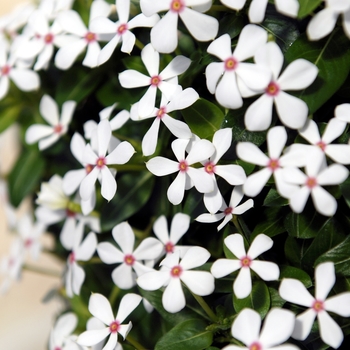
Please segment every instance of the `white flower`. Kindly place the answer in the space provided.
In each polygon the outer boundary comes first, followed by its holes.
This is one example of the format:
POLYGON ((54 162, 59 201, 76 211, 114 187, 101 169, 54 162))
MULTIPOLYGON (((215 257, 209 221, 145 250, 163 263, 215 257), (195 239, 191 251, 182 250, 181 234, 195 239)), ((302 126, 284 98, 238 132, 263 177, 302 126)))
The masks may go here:
POLYGON ((26 132, 25 139, 28 144, 32 144, 39 141, 38 145, 40 150, 43 150, 49 147, 59 139, 62 135, 66 134, 68 130, 68 126, 71 122, 76 105, 76 101, 65 101, 62 106, 61 116, 60 117, 57 103, 48 95, 44 95, 41 99, 39 109, 42 116, 50 125, 34 124, 29 127, 26 132))
POLYGON ((79 295, 81 287, 85 279, 85 273, 82 267, 78 266, 78 261, 86 261, 90 260, 94 253, 96 249, 97 245, 97 239, 95 233, 92 232, 91 231, 83 241, 84 224, 80 222, 75 229, 70 232, 70 240, 66 239, 64 247, 71 250, 67 260, 67 269, 65 277, 65 281, 66 291, 68 297, 73 297, 75 293, 75 295, 79 295))
POLYGON ((280 344, 284 343, 290 336, 293 330, 295 319, 293 312, 284 309, 274 308, 271 309, 266 316, 262 329, 260 331, 261 325, 261 318, 258 312, 252 309, 244 308, 238 315, 234 321, 231 330, 232 336, 242 342, 247 347, 242 347, 234 345, 228 345, 221 350, 237 350, 241 349, 250 350, 272 350, 276 349, 293 350, 300 350, 297 346, 289 344, 278 346, 280 344))
POLYGON ((183 56, 176 56, 159 74, 159 63, 160 57, 159 53, 155 50, 151 44, 147 44, 143 49, 141 53, 141 58, 150 76, 147 76, 135 70, 126 70, 119 74, 119 80, 122 87, 127 88, 134 88, 138 87, 149 86, 145 94, 139 101, 138 115, 142 118, 149 116, 153 111, 155 107, 156 92, 158 88, 169 100, 177 88, 177 76, 185 72, 190 65, 191 60, 183 56))
POLYGON ((214 185, 214 190, 209 193, 205 193, 203 198, 205 206, 210 213, 215 213, 222 207, 223 201, 221 193, 218 187, 215 174, 226 180, 231 185, 242 185, 246 179, 246 175, 242 167, 234 164, 222 165, 217 164, 223 155, 224 155, 231 145, 232 139, 232 128, 219 129, 214 134, 212 143, 215 147, 215 152, 208 160, 202 163, 204 166, 203 171, 211 175, 214 185))
POLYGON ((141 13, 136 16, 129 21, 130 4, 130 0, 116 0, 116 6, 119 19, 116 23, 107 18, 101 16, 94 19, 91 24, 91 28, 95 33, 113 35, 112 39, 104 46, 98 58, 98 64, 100 65, 106 62, 111 56, 119 42, 122 41, 121 51, 130 54, 134 46, 136 39, 134 34, 129 30, 139 27, 152 27, 159 21, 159 16, 155 15, 148 17, 141 13))
POLYGON ((150 16, 158 12, 164 11, 168 11, 156 25, 151 29, 151 43, 158 52, 165 53, 173 52, 176 48, 178 43, 178 35, 177 31, 178 23, 178 17, 180 17, 187 29, 194 38, 199 41, 206 41, 213 40, 217 35, 219 24, 217 19, 199 12, 199 11, 208 9, 212 3, 207 0, 140 0, 141 11, 147 16, 150 16), (199 8, 203 5, 203 9, 199 8))
POLYGON ((310 151, 309 160, 306 164, 305 169, 306 174, 299 169, 294 167, 287 167, 283 169, 282 175, 284 179, 288 184, 299 185, 299 189, 297 188, 289 197, 289 202, 290 206, 294 212, 298 213, 302 212, 310 194, 317 211, 323 215, 328 216, 333 216, 337 208, 337 202, 333 196, 322 187, 325 185, 337 185, 343 182, 347 179, 349 172, 343 165, 337 164, 333 164, 328 167, 325 162, 324 155, 320 148, 316 147, 310 151))
POLYGON ((51 330, 50 335, 49 346, 49 350, 82 350, 82 347, 75 343, 76 336, 72 335, 77 326, 78 320, 77 316, 74 313, 70 312, 60 316, 57 320, 53 329, 51 330))
POLYGON ((84 162, 93 166, 93 168, 82 181, 80 185, 79 194, 83 200, 88 200, 93 194, 95 188, 94 186, 97 179, 101 173, 101 195, 108 201, 114 197, 117 189, 117 183, 111 171, 108 167, 108 165, 115 164, 124 164, 128 162, 134 153, 135 151, 131 144, 129 142, 125 141, 121 143, 111 152, 106 157, 106 155, 112 132, 110 124, 108 120, 102 120, 97 127, 97 137, 98 149, 96 153, 89 144, 86 146, 83 157, 84 162))
POLYGON ((164 246, 163 251, 161 254, 162 256, 165 252, 167 255, 179 250, 181 258, 190 247, 191 246, 181 246, 175 245, 187 231, 189 227, 190 223, 190 217, 186 214, 181 213, 177 213, 173 217, 170 228, 170 235, 169 233, 167 221, 164 215, 160 216, 154 223, 153 230, 158 239, 162 242, 164 246))
POLYGON ((149 237, 141 241, 138 247, 134 250, 135 236, 130 226, 126 221, 113 227, 112 234, 114 239, 120 248, 120 250, 108 242, 99 243, 97 249, 98 254, 102 261, 107 264, 121 264, 112 271, 112 279, 117 286, 122 289, 129 289, 135 285, 135 273, 138 276, 151 269, 142 263, 143 260, 150 260, 157 259, 162 252, 163 246, 158 240, 152 237, 149 237))
POLYGON ((174 161, 163 157, 157 157, 153 158, 146 163, 147 169, 155 175, 160 176, 168 175, 178 171, 178 175, 169 187, 167 193, 168 199, 172 204, 176 205, 182 202, 184 195, 184 190, 192 187, 192 182, 199 192, 204 193, 213 191, 214 187, 212 179, 210 175, 202 170, 191 167, 190 165, 204 160, 210 157, 214 153, 215 149, 213 145, 208 140, 200 140, 195 143, 185 159, 185 150, 190 140, 178 139, 171 143, 171 147, 178 161, 174 161))
POLYGON ((296 129, 303 127, 307 119, 308 111, 308 105, 302 100, 285 92, 285 90, 301 90, 306 88, 312 84, 318 73, 318 68, 312 63, 304 59, 298 59, 290 63, 280 76, 283 64, 284 57, 282 52, 278 45, 274 42, 269 42, 259 49, 256 53, 254 58, 256 63, 264 66, 272 72, 272 79, 264 86, 260 89, 254 89, 257 91, 249 91, 240 85, 242 96, 247 97, 262 93, 264 94, 250 105, 245 114, 245 124, 248 130, 253 131, 265 130, 270 126, 272 118, 273 104, 275 104, 278 115, 283 124, 291 128, 296 129))
POLYGON ((262 233, 255 237, 247 253, 245 249, 243 238, 240 234, 232 234, 225 238, 224 242, 226 246, 238 259, 219 259, 212 264, 211 272, 215 278, 221 278, 239 269, 240 270, 234 282, 233 287, 234 294, 240 299, 246 297, 251 293, 252 287, 251 273, 250 268, 261 278, 266 281, 270 281, 277 280, 280 272, 278 265, 272 262, 254 260, 258 256, 271 248, 273 244, 273 240, 269 237, 262 233))
POLYGON ((117 346, 118 340, 118 332, 125 339, 132 327, 132 323, 122 324, 122 323, 134 309, 138 306, 142 299, 141 296, 131 293, 127 294, 121 299, 116 317, 114 317, 111 306, 107 298, 100 294, 96 293, 91 295, 88 308, 92 315, 104 323, 108 327, 87 330, 78 337, 77 343, 84 346, 93 346, 109 336, 109 338, 104 348, 105 350, 109 349, 112 350, 117 346))
POLYGON ((306 31, 308 36, 309 40, 318 40, 326 36, 331 33, 335 26, 339 15, 342 15, 342 22, 344 31, 346 35, 350 38, 350 0, 325 0, 326 4, 326 7, 311 18, 306 31))
POLYGON ((75 40, 66 45, 62 46, 58 51, 55 57, 55 63, 58 68, 62 69, 66 69, 70 68, 78 56, 87 48, 87 52, 82 63, 85 66, 92 68, 98 66, 98 59, 101 49, 98 40, 100 40, 99 36, 91 29, 93 20, 99 16, 103 16, 105 17, 109 15, 111 7, 108 3, 102 0, 96 0, 92 2, 90 10, 89 28, 86 27, 79 14, 72 10, 63 12, 59 15, 58 20, 61 26, 65 32, 72 34, 76 36, 75 40))
POLYGON ((302 150, 297 150, 294 152, 288 152, 281 156, 281 154, 287 140, 287 134, 285 128, 281 126, 276 126, 268 130, 267 136, 268 156, 263 153, 256 145, 250 142, 239 142, 236 149, 238 157, 246 162, 258 165, 264 168, 250 175, 249 175, 243 186, 243 190, 245 194, 251 197, 254 197, 259 194, 272 175, 274 175, 275 183, 278 191, 280 195, 287 198, 296 190, 296 186, 286 182, 282 176, 282 167, 289 166, 303 166, 305 162, 304 151, 302 150))
POLYGON ((336 106, 335 111, 335 118, 345 122, 348 123, 350 123, 350 105, 349 103, 346 103, 336 106))
POLYGON ((224 218, 222 222, 217 228, 218 232, 220 230, 232 219, 233 215, 240 215, 248 210, 253 207, 254 203, 253 199, 249 199, 245 202, 240 205, 238 205, 242 199, 244 195, 242 190, 242 186, 236 186, 232 191, 230 201, 228 207, 222 198, 222 205, 220 209, 220 213, 213 214, 211 213, 207 213, 199 215, 195 220, 199 222, 208 223, 216 222, 224 218))
POLYGON ((178 110, 181 110, 186 108, 193 104, 199 97, 198 93, 194 89, 190 88, 183 90, 179 84, 176 90, 172 96, 168 99, 163 93, 161 100, 159 109, 155 108, 153 112, 149 116, 142 118, 138 116, 139 107, 139 103, 134 104, 131 109, 130 113, 133 120, 138 120, 155 117, 154 121, 149 129, 144 136, 142 142, 142 148, 144 156, 150 156, 155 152, 157 144, 160 123, 163 122, 172 134, 178 138, 187 139, 191 138, 192 132, 186 123, 175 119, 169 116, 168 113, 178 110))
POLYGON ((330 143, 340 136, 344 131, 346 127, 346 122, 341 120, 337 118, 331 118, 328 123, 321 138, 317 125, 313 120, 309 119, 305 125, 302 129, 298 130, 300 135, 309 142, 313 146, 301 144, 294 144, 290 146, 290 150, 294 150, 298 148, 302 148, 304 152, 309 153, 310 151, 310 147, 319 147, 324 153, 326 155, 334 161, 334 162, 342 164, 350 164, 350 145, 346 144, 332 144, 330 143))
POLYGON ((137 279, 137 283, 143 290, 156 290, 164 286, 166 287, 162 297, 162 303, 165 310, 171 313, 175 313, 183 309, 186 304, 184 293, 182 289, 181 281, 185 284, 192 293, 202 296, 211 294, 214 290, 214 278, 209 272, 205 271, 191 270, 204 264, 210 258, 210 253, 205 249, 201 247, 191 247, 185 254, 180 263, 179 260, 180 251, 168 255, 161 263, 162 269, 159 271, 152 271, 144 274, 137 279))
MULTIPOLYGON (((250 22, 254 23, 258 23, 262 22, 265 16, 266 8, 269 0, 253 0, 250 5, 248 14, 250 22)), ((285 15, 292 17, 296 17, 298 13, 299 8, 299 4, 298 0, 275 0, 275 4, 277 11, 285 15)), ((220 0, 224 5, 230 8, 237 10, 241 10, 245 4, 246 0, 220 0)))
POLYGON ((241 95, 237 83, 238 76, 250 89, 257 90, 264 88, 271 79, 271 73, 265 66, 257 64, 242 62, 245 60, 252 57, 260 46, 266 43, 267 39, 267 32, 263 29, 255 25, 249 24, 244 27, 240 34, 237 45, 232 53, 231 44, 231 39, 229 35, 225 34, 212 42, 208 47, 207 52, 219 58, 223 62, 214 62, 209 64, 205 70, 207 87, 210 93, 214 94, 219 104, 227 108, 236 109, 241 107, 243 103, 241 95))
POLYGON ((343 334, 341 329, 335 321, 330 316, 327 312, 333 312, 341 316, 346 317, 350 317, 350 292, 344 292, 334 296, 327 298, 327 296, 333 287, 336 279, 333 262, 326 262, 318 265, 315 269, 315 298, 311 295, 303 284, 299 280, 286 278, 282 280, 279 290, 281 297, 289 302, 307 307, 308 309, 296 317, 296 321, 292 337, 299 340, 304 340, 309 335, 316 316, 319 324, 321 338, 325 343, 334 348, 338 348, 341 344, 343 340, 343 334))

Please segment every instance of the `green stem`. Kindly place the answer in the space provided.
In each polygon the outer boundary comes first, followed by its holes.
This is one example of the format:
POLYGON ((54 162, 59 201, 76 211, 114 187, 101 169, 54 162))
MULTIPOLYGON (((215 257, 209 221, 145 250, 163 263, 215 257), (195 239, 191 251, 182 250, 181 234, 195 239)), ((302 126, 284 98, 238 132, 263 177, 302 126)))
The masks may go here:
POLYGON ((238 220, 238 216, 237 215, 233 215, 232 220, 231 220, 238 231, 238 232, 244 236, 244 233, 242 228, 238 220))
POLYGON ((212 5, 210 9, 210 12, 214 11, 221 12, 228 12, 229 9, 226 7, 222 5, 212 5))
POLYGON ((138 47, 141 51, 144 47, 144 45, 140 40, 136 39, 135 43, 136 47, 138 47))
POLYGON ((132 336, 128 335, 126 338, 127 341, 137 350, 147 350, 146 348, 142 346, 139 342, 135 340, 132 336))
POLYGON ((55 270, 48 269, 35 266, 26 264, 24 266, 23 264, 23 269, 29 271, 48 276, 53 277, 57 277, 61 278, 62 274, 62 273, 55 270))
POLYGON ((80 261, 79 264, 83 265, 98 264, 103 263, 101 259, 98 257, 93 257, 88 261, 80 261))
POLYGON ((114 304, 118 295, 120 290, 119 287, 115 286, 114 287, 111 292, 109 298, 108 298, 110 303, 112 306, 112 308, 114 304))
POLYGON ((214 323, 218 322, 218 318, 205 301, 201 296, 197 295, 192 292, 191 292, 193 296, 200 305, 205 312, 214 323))

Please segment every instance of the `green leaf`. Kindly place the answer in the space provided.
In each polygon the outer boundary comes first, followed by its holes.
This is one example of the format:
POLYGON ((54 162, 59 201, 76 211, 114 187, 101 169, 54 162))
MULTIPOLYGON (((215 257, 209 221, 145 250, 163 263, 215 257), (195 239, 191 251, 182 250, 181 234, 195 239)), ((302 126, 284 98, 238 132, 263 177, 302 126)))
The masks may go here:
POLYGON ((143 171, 138 173, 124 174, 121 178, 117 180, 118 187, 117 192, 113 199, 108 203, 104 204, 101 210, 101 217, 102 231, 107 231, 113 228, 117 224, 130 217, 141 209, 150 197, 153 189, 154 181, 154 175, 147 171, 143 171))
POLYGON ((298 14, 298 18, 302 19, 312 13, 322 2, 322 0, 299 0, 300 7, 299 8, 298 14))
POLYGON ((301 214, 297 214, 293 212, 289 213, 285 218, 284 224, 287 231, 289 235, 298 238, 307 239, 316 237, 318 234, 331 219, 327 217, 323 216, 319 214, 314 210, 309 213, 305 212, 301 214))
POLYGON ((2 105, 0 108, 0 134, 16 121, 20 113, 21 109, 19 105, 12 105, 4 108, 2 105))
POLYGON ((253 283, 252 291, 249 296, 243 299, 238 299, 234 294, 233 301, 233 305, 236 312, 238 313, 245 308, 249 308, 253 309, 259 313, 262 318, 266 315, 270 308, 270 296, 269 291, 266 285, 263 281, 258 281, 253 283))
POLYGON ((9 194, 10 200, 13 206, 17 207, 26 196, 34 191, 39 184, 42 178, 45 168, 45 162, 40 152, 37 149, 31 148, 24 151, 16 163, 10 174, 8 179, 9 183, 9 194))
POLYGON ((190 128, 192 132, 199 136, 201 138, 205 138, 212 139, 213 134, 220 129, 222 122, 224 118, 224 114, 220 108, 214 104, 204 99, 198 99, 196 103, 182 111, 181 112, 186 122, 190 128))
POLYGON ((349 62, 350 60, 350 43, 348 39, 340 29, 334 30, 331 35, 324 39, 318 41, 310 42, 305 35, 300 36, 291 46, 285 54, 285 58, 287 62, 291 62, 299 58, 303 58, 315 64, 319 68, 318 76, 311 86, 304 90, 292 93, 306 102, 309 108, 309 113, 312 114, 322 106, 342 85, 348 75, 350 68, 349 62))
POLYGON ((302 253, 302 249, 298 243, 297 239, 294 238, 290 236, 288 236, 285 242, 284 249, 284 253, 287 259, 295 266, 301 267, 301 259, 303 255, 302 253))
POLYGON ((275 289, 271 287, 268 288, 270 294, 271 304, 271 308, 276 307, 280 308, 284 305, 286 301, 282 298, 281 297, 278 291, 278 290, 275 289))
POLYGON ((302 282, 305 286, 307 288, 311 287, 313 284, 311 279, 309 275, 304 271, 298 268, 291 266, 280 266, 280 280, 284 278, 293 278, 298 280, 302 282))
POLYGON ((348 177, 340 186, 341 191, 344 198, 348 206, 350 207, 350 177, 348 177))
POLYGON ((206 330, 207 324, 206 322, 200 319, 189 319, 177 325, 173 328, 160 339, 155 346, 155 350, 181 350, 185 349, 198 350, 205 349, 211 345, 213 340, 213 333, 206 330))
POLYGON ((263 205, 269 207, 279 207, 288 205, 288 200, 280 196, 280 195, 275 188, 271 188, 266 197, 264 201, 263 205))
POLYGON ((335 266, 336 272, 344 276, 349 277, 350 275, 350 236, 347 236, 343 241, 333 248, 329 250, 318 258, 315 263, 317 265, 323 262, 330 261, 334 262, 335 266))

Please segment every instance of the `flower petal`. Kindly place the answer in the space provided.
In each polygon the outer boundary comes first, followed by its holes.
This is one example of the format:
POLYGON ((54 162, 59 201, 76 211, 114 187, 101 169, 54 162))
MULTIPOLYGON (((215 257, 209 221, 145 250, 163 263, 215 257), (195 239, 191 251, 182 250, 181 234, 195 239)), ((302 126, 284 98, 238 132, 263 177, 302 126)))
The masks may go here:
POLYGON ((281 283, 279 289, 279 293, 282 298, 289 302, 293 303, 307 307, 311 307, 315 299, 308 291, 301 281, 294 279, 284 278, 281 283))
POLYGON ((195 294, 200 296, 204 296, 209 295, 213 293, 215 287, 214 282, 214 276, 210 272, 204 271, 183 271, 181 278, 182 282, 189 288, 191 292, 195 294))
POLYGON ((240 234, 231 234, 224 239, 224 242, 228 249, 239 259, 246 256, 246 251, 244 247, 244 243, 243 238, 240 234))
POLYGON ((140 303, 142 299, 143 298, 139 295, 133 293, 129 293, 125 295, 124 296, 120 302, 118 312, 116 318, 121 324, 128 316, 140 303))
POLYGON ((109 324, 114 321, 114 318, 111 306, 107 298, 101 294, 97 293, 93 293, 90 297, 88 307, 91 314, 103 322, 107 325, 111 325, 109 324))
POLYGON ((344 336, 342 331, 340 327, 330 316, 326 311, 321 311, 317 315, 321 338, 326 344, 331 346, 332 348, 337 349, 342 344, 344 336))
POLYGON ((265 234, 261 233, 262 234, 257 235, 251 244, 249 249, 248 250, 247 255, 252 259, 254 259, 266 251, 270 249, 273 245, 273 240, 265 234))
POLYGON ((233 289, 234 293, 238 299, 246 298, 251 292, 252 288, 252 283, 250 269, 249 267, 242 267, 239 272, 235 280, 233 285, 233 289))
POLYGON ((280 271, 278 265, 274 263, 266 261, 262 261, 254 260, 253 262, 252 260, 250 267, 255 273, 259 275, 259 277, 265 281, 270 281, 277 280, 279 277, 280 271))
POLYGON ((242 267, 241 266, 241 264, 239 260, 229 259, 217 259, 212 265, 210 270, 212 274, 215 278, 220 278, 226 276, 242 267))
POLYGON ((181 310, 185 307, 186 303, 184 294, 182 289, 181 282, 180 278, 172 278, 169 283, 167 287, 166 287, 162 297, 162 303, 165 310, 171 313, 175 313, 181 310))
POLYGON ((194 246, 189 249, 186 253, 182 259, 180 263, 184 270, 187 270, 195 268, 201 266, 207 262, 207 261, 210 257, 210 253, 204 248, 198 246, 194 246))
POLYGON ((111 264, 120 263, 124 261, 124 254, 118 249, 110 243, 108 242, 102 242, 98 244, 97 249, 98 254, 100 258, 103 262, 107 264, 111 264))

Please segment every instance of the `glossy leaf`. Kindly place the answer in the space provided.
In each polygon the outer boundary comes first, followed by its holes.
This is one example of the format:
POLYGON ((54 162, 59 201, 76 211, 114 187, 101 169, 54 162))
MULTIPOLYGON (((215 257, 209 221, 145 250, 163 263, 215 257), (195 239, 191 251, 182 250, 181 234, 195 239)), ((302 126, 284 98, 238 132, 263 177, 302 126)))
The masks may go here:
POLYGON ((128 218, 142 208, 149 198, 153 190, 154 176, 149 172, 144 171, 142 172, 129 174, 125 174, 119 179, 117 181, 118 186, 116 195, 109 203, 105 203, 101 211, 102 215, 101 216, 102 231, 106 231, 112 229, 117 224, 128 218))
POLYGON ((279 279, 281 280, 284 278, 293 278, 301 281, 305 286, 307 288, 311 287, 313 284, 311 279, 309 275, 304 271, 298 268, 291 266, 280 266, 280 275, 279 279))
POLYGON ((298 18, 303 18, 312 13, 322 2, 322 0, 299 0, 300 7, 299 8, 298 14, 298 18))
POLYGON ((45 161, 41 155, 39 151, 34 148, 29 149, 25 150, 17 161, 14 167, 9 175, 8 181, 9 185, 9 195, 11 203, 13 206, 17 207, 25 197, 37 189, 38 189, 41 179, 45 169, 45 161))
POLYGON ((222 110, 216 105, 204 99, 199 99, 191 106, 181 111, 182 114, 186 122, 190 128, 192 132, 201 138, 206 138, 211 140, 213 135, 216 131, 220 129, 224 116, 222 110))
POLYGON ((20 113, 20 106, 16 105, 14 106, 9 106, 6 108, 1 108, 0 111, 0 116, 1 114, 0 121, 0 133, 1 133, 14 123, 17 119, 20 113))
POLYGON ((177 325, 162 337, 157 343, 154 350, 181 350, 185 349, 198 350, 205 349, 212 344, 213 337, 213 333, 206 330, 207 323, 201 319, 189 319, 177 325))
POLYGON ((243 299, 239 299, 234 296, 233 299, 233 305, 236 312, 238 313, 245 308, 249 308, 253 309, 259 313, 262 318, 266 315, 270 308, 270 303, 271 303, 269 291, 266 285, 263 281, 254 281, 251 294, 247 297, 243 299))
POLYGON ((266 197, 264 201, 263 205, 269 207, 277 207, 284 206, 288 205, 288 200, 280 196, 276 189, 272 188, 271 188, 266 197))

